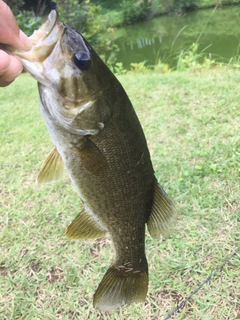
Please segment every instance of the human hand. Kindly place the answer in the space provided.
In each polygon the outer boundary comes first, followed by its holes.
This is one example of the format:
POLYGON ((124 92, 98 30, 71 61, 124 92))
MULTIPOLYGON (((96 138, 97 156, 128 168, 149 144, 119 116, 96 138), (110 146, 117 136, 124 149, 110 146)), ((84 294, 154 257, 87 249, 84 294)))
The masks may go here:
MULTIPOLYGON (((26 35, 20 30, 18 26, 15 18, 12 12, 5 2, 0 0, 0 43, 4 44, 8 44, 17 49, 24 50, 30 50, 32 45, 30 41, 26 35)), ((1 50, 0 51, 0 87, 6 86, 12 82, 22 71, 23 67, 21 62, 16 57, 12 56, 1 50)))

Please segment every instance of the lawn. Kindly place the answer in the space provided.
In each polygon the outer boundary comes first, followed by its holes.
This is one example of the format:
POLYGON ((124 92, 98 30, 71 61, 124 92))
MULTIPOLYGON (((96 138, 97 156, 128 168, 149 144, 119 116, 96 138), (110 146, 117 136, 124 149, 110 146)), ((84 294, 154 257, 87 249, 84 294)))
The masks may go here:
MULTIPOLYGON (((130 305, 109 313, 100 313, 92 308, 93 294, 112 260, 112 250, 109 237, 88 242, 68 240, 65 236, 65 229, 81 209, 81 202, 66 176, 63 181, 50 185, 36 186, 35 181, 38 170, 52 146, 38 107, 38 95, 36 82, 27 75, 22 75, 9 87, 0 89, 1 169, 0 259, 0 319, 42 320, 65 319, 118 319, 154 320, 163 319, 213 271, 239 247, 240 239, 240 89, 240 70, 221 68, 212 70, 177 72, 164 74, 151 73, 143 74, 132 73, 119 76, 131 99, 143 126, 148 142, 157 178, 175 202, 179 215, 174 233, 167 239, 153 239, 146 233, 146 252, 149 264, 149 292, 145 303, 130 305)), ((240 256, 239 251, 210 282, 206 283, 172 319, 197 319, 206 320, 225 319, 229 320, 240 319, 240 256)))

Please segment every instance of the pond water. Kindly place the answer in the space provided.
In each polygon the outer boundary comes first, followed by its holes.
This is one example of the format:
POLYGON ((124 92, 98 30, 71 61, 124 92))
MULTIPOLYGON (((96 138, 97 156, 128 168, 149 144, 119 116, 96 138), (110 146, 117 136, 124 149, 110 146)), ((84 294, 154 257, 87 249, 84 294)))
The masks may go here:
POLYGON ((176 66, 177 56, 183 50, 188 48, 193 43, 199 43, 199 48, 198 52, 205 49, 206 53, 211 54, 213 59, 224 62, 228 62, 230 58, 239 54, 240 56, 240 51, 238 52, 240 40, 240 6, 231 6, 222 8, 199 10, 191 13, 180 15, 171 15, 163 16, 131 26, 114 30, 113 34, 114 42, 118 45, 120 50, 117 54, 116 61, 122 62, 125 68, 129 68, 131 62, 141 62, 146 60, 148 65, 154 65, 160 59, 172 67, 176 66))

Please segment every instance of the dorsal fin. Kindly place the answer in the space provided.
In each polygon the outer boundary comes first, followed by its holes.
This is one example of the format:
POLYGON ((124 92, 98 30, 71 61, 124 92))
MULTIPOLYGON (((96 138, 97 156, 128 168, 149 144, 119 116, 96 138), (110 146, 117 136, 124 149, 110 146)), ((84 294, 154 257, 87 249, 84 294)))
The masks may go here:
POLYGON ((84 211, 80 212, 70 225, 68 227, 66 232, 66 236, 70 238, 77 239, 84 239, 99 238, 104 236, 106 232, 106 231, 101 228, 91 217, 87 212, 83 210, 84 211))
POLYGON ((47 157, 40 169, 39 173, 37 177, 37 184, 50 183, 58 180, 62 178, 64 171, 64 165, 61 157, 56 148, 54 147, 47 157))
POLYGON ((177 216, 177 212, 175 207, 172 201, 165 192, 159 184, 155 178, 154 191, 154 196, 152 209, 151 213, 147 222, 148 229, 151 236, 158 238, 162 235, 163 236, 168 236, 171 232, 173 228, 176 221, 177 216))

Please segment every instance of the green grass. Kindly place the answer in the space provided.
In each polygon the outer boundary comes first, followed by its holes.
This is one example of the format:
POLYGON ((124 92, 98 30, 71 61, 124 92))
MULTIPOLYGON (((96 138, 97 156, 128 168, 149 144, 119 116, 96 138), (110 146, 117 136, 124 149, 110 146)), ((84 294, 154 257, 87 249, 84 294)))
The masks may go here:
MULTIPOLYGON (((120 319, 155 320, 162 319, 193 290, 240 245, 240 142, 239 131, 240 123, 239 92, 240 70, 222 69, 166 73, 128 74, 119 77, 133 102, 146 134, 156 174, 161 184, 174 200, 180 214, 175 231, 168 239, 160 240, 152 239, 147 234, 146 243, 150 279, 148 296, 145 303, 131 305, 107 314, 97 312, 92 306, 92 296, 112 259, 112 253, 109 238, 92 241, 69 241, 65 236, 65 229, 80 210, 81 204, 67 177, 60 183, 39 187, 35 185, 35 177, 41 165, 52 146, 37 105, 38 95, 35 81, 27 75, 22 75, 10 87, 0 89, 1 167, 1 183, 0 246, 0 320, 19 319, 25 320, 80 319, 120 319)), ((172 319, 229 319, 240 319, 240 261, 238 252, 209 283, 205 284, 172 319)))

